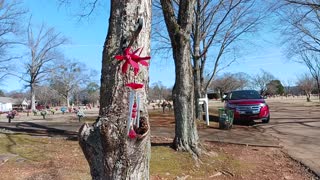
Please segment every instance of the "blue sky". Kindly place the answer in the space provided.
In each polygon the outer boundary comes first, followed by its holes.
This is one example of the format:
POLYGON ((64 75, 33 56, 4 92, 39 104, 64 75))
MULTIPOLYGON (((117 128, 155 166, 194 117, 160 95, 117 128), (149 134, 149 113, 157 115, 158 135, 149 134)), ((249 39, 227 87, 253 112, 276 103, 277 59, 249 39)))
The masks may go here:
MULTIPOLYGON (((70 39, 71 43, 62 47, 65 54, 68 58, 78 60, 87 64, 88 67, 97 70, 99 73, 95 79, 100 79, 102 47, 106 36, 109 16, 109 9, 108 5, 104 6, 96 11, 89 19, 84 19, 79 22, 74 14, 76 10, 72 8, 66 8, 62 7, 58 8, 56 1, 52 0, 26 0, 22 3, 29 11, 32 15, 32 22, 35 26, 43 23, 51 27, 55 27, 56 31, 60 32, 70 39)), ((273 32, 267 32, 264 35, 250 40, 254 45, 251 45, 241 51, 241 55, 236 62, 222 72, 245 72, 251 75, 259 73, 261 68, 268 71, 281 81, 286 82, 289 80, 294 83, 297 76, 307 70, 304 66, 288 60, 282 53, 278 35, 273 32)), ((174 82, 174 66, 172 59, 163 59, 157 56, 153 56, 151 61, 150 70, 150 85, 155 82, 160 81, 166 86, 173 86, 174 82)), ((23 90, 23 83, 17 79, 12 78, 2 83, 1 88, 7 91, 18 90, 23 90)))

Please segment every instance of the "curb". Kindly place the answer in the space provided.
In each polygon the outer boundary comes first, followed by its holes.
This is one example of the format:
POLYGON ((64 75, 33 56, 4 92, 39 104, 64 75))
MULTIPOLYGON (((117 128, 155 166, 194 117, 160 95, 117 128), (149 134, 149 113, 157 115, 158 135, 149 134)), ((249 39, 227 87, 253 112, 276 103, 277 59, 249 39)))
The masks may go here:
POLYGON ((284 150, 286 149, 282 149, 281 151, 286 154, 289 158, 298 163, 306 169, 306 170, 314 175, 316 179, 314 180, 320 180, 320 172, 316 172, 318 171, 316 170, 313 168, 312 168, 305 163, 299 158, 294 157, 294 156, 289 153, 284 150))
POLYGON ((240 145, 247 146, 258 147, 262 147, 277 148, 283 148, 283 146, 279 145, 270 145, 262 144, 246 143, 236 142, 228 141, 224 141, 208 140, 204 140, 204 142, 211 142, 218 143, 231 144, 240 145))
MULTIPOLYGON (((281 151, 284 153, 290 158, 294 161, 298 163, 306 169, 307 169, 307 171, 314 175, 317 178, 314 180, 320 180, 320 173, 319 169, 318 171, 313 168, 312 168, 301 160, 300 158, 296 158, 294 155, 290 154, 284 145, 281 145, 281 147, 283 147, 281 151)), ((265 129, 259 126, 256 126, 256 128, 264 133, 268 134, 277 139, 278 139, 279 143, 281 143, 281 142, 280 138, 275 136, 271 133, 266 132, 265 129)))

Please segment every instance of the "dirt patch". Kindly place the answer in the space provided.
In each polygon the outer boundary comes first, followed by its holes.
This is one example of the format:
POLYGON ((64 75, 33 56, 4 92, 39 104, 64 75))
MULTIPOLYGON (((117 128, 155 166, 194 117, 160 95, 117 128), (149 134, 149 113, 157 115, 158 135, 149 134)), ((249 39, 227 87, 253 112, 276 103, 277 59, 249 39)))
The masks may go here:
POLYGON ((153 137, 152 140, 153 143, 151 165, 151 179, 157 180, 160 179, 176 179, 180 178, 185 179, 212 179, 227 180, 232 179, 236 180, 241 179, 245 180, 250 179, 288 179, 293 180, 316 179, 305 167, 294 161, 289 157, 279 148, 254 147, 219 143, 206 143, 201 145, 205 150, 202 154, 200 163, 196 163, 189 154, 177 152, 170 148, 170 146, 172 139, 157 137, 153 137))
POLYGON ((173 111, 168 111, 162 112, 162 109, 158 109, 154 110, 149 110, 150 124, 152 126, 170 127, 174 127, 175 125, 175 121, 173 117, 174 116, 173 111))

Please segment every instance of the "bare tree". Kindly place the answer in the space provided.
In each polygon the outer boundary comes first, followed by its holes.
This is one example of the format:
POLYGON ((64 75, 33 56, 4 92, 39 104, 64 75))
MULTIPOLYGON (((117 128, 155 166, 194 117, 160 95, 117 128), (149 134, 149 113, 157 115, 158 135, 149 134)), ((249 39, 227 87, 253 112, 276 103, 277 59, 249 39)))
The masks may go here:
MULTIPOLYGON (((155 55, 162 56, 160 57, 167 58, 172 57, 172 51, 170 38, 168 34, 168 31, 164 28, 162 27, 166 26, 161 5, 160 0, 153 0, 152 3, 152 34, 151 36, 152 40, 151 44, 152 54, 155 55)), ((176 3, 176 1, 173 2, 176 3)))
POLYGON ((315 1, 297 0, 285 0, 285 2, 287 2, 289 4, 294 4, 304 6, 315 9, 320 10, 320 6, 319 2, 315 1))
POLYGON ((246 73, 242 72, 237 72, 239 73, 234 73, 235 78, 236 77, 238 84, 239 84, 238 89, 248 89, 250 85, 250 82, 251 76, 246 73))
POLYGON ((104 6, 104 1, 98 0, 80 0, 76 1, 72 0, 57 0, 59 7, 64 6, 67 8, 71 8, 69 7, 72 6, 76 9, 74 16, 78 18, 78 21, 80 21, 85 18, 89 18, 93 14, 96 12, 99 12, 100 8, 102 11, 104 6))
POLYGON ((56 90, 54 90, 48 86, 44 85, 45 86, 38 86, 36 87, 37 97, 36 95, 37 100, 37 104, 48 105, 58 105, 60 101, 61 97, 56 90))
POLYGON ((251 80, 253 82, 251 82, 253 87, 259 90, 260 94, 260 95, 264 95, 267 89, 267 85, 270 81, 275 79, 275 77, 270 73, 266 71, 261 69, 261 73, 259 73, 253 76, 251 80))
POLYGON ((20 30, 20 27, 21 19, 26 12, 25 10, 20 7, 20 3, 18 1, 0 0, 0 80, 2 80, 6 75, 10 74, 10 68, 11 70, 10 62, 18 57, 11 54, 9 55, 7 51, 8 51, 9 48, 18 43, 17 41, 13 39, 14 36, 19 34, 20 30))
POLYGON ((284 84, 285 95, 287 96, 290 95, 288 96, 292 95, 292 85, 293 87, 292 83, 293 84, 292 80, 288 79, 290 80, 285 81, 284 84))
POLYGON ((147 87, 149 76, 147 67, 139 67, 139 72, 136 77, 131 73, 124 74, 121 72, 128 64, 119 63, 114 56, 118 54, 129 53, 128 46, 135 49, 144 47, 141 55, 148 55, 150 51, 151 6, 151 0, 145 0, 129 1, 127 0, 112 0, 110 13, 108 33, 104 43, 101 76, 100 99, 100 117, 98 121, 91 126, 84 124, 79 131, 79 142, 89 164, 91 173, 93 179, 149 179, 150 140, 150 129, 147 108, 147 87), (129 106, 129 89, 125 85, 133 81, 145 84, 140 92, 140 124, 139 128, 135 129, 137 134, 137 138, 132 139, 128 137, 128 131, 131 127, 127 122, 130 113, 129 106), (138 27, 136 23, 138 19, 138 27))
POLYGON ((27 93, 20 91, 14 91, 16 90, 6 93, 6 96, 14 98, 19 99, 27 98, 29 95, 27 91, 27 93))
MULTIPOLYGON (((297 61, 307 66, 312 76, 317 82, 318 94, 320 93, 319 75, 320 69, 319 70, 320 65, 317 56, 319 56, 320 50, 320 15, 319 17, 320 9, 320 2, 316 1, 289 0, 284 0, 283 4, 280 9, 279 13, 282 21, 287 24, 286 28, 282 31, 286 38, 285 41, 289 43, 287 43, 287 52, 290 58, 293 58, 297 61)), ((320 101, 320 94, 319 99, 320 101)))
POLYGON ((192 74, 193 76, 192 70, 190 48, 190 38, 191 28, 193 21, 193 9, 195 4, 195 0, 183 1, 179 1, 179 4, 173 5, 174 2, 169 0, 160 0, 167 29, 171 42, 176 75, 175 84, 173 88, 173 100, 175 119, 176 122, 174 144, 175 149, 181 151, 187 151, 197 155, 200 153, 198 145, 198 135, 195 121, 194 108, 194 84, 192 74), (175 14, 174 6, 178 9, 175 14))
POLYGON ((157 100, 161 101, 164 100, 162 99, 171 101, 172 99, 172 88, 169 88, 163 85, 161 81, 159 81, 154 83, 149 87, 149 91, 148 96, 149 100, 157 100))
POLYGON ((310 96, 311 98, 311 93, 314 87, 314 80, 311 76, 307 74, 304 74, 298 78, 298 80, 297 84, 300 90, 302 90, 305 94, 307 98, 307 102, 310 102, 311 101, 310 96))
POLYGON ((35 88, 41 81, 45 79, 47 75, 51 72, 53 65, 53 60, 59 57, 58 49, 61 45, 65 44, 67 40, 60 33, 56 33, 53 28, 47 28, 42 24, 38 32, 34 33, 34 28, 33 30, 31 26, 30 22, 27 29, 27 42, 25 45, 29 51, 28 60, 25 62, 26 74, 20 78, 25 81, 27 85, 31 90, 31 109, 34 110, 35 108, 35 88))
POLYGON ((195 22, 193 27, 192 40, 193 46, 192 51, 193 65, 195 80, 195 96, 196 100, 205 94, 211 82, 219 71, 231 65, 235 60, 235 55, 239 50, 240 42, 244 40, 242 37, 256 33, 259 25, 262 24, 262 20, 268 15, 268 8, 262 8, 258 4, 256 0, 251 0, 247 1, 241 0, 232 0, 228 1, 224 0, 217 1, 205 0, 198 0, 197 3, 195 17, 195 22), (207 69, 210 73, 209 81, 204 82, 204 70, 207 69), (213 60, 213 65, 210 67, 207 66, 207 60, 213 60), (230 58, 230 53, 234 57, 230 58), (209 51, 211 52, 209 57, 209 51))
POLYGON ((222 97, 224 93, 234 90, 237 90, 244 89, 247 87, 250 80, 250 76, 244 73, 237 73, 233 74, 229 73, 226 73, 220 77, 217 77, 212 83, 210 87, 212 89, 220 93, 220 97, 222 97))
POLYGON ((50 87, 58 92, 65 101, 66 105, 70 108, 70 101, 71 93, 82 84, 84 85, 85 83, 89 82, 89 77, 88 73, 86 73, 87 70, 85 64, 75 61, 67 60, 57 68, 52 71, 52 75, 50 77, 50 87))
POLYGON ((99 100, 100 96, 100 86, 95 82, 90 82, 85 89, 86 93, 87 91, 88 96, 87 99, 88 97, 88 102, 91 103, 92 103, 93 107, 96 105, 99 100))
MULTIPOLYGON (((256 33, 259 25, 261 24, 263 19, 268 16, 268 7, 266 6, 261 7, 256 0, 220 0, 216 1, 210 0, 196 0, 194 8, 194 21, 192 27, 191 39, 190 40, 191 44, 190 48, 192 59, 194 82, 196 118, 199 119, 201 113, 201 107, 198 102, 199 98, 204 96, 211 82, 219 71, 229 66, 235 61, 237 52, 240 50, 240 43, 244 41, 244 36, 256 33), (209 80, 205 80, 204 74, 205 70, 209 72, 209 80)), ((155 45, 152 49, 166 51, 171 47, 167 32, 161 31, 163 23, 156 10, 154 17, 153 37, 156 41, 155 45)), ((154 4, 154 10, 160 8, 156 0, 154 4)), ((175 12, 177 15, 177 8, 175 8, 175 12)))
POLYGON ((151 87, 155 97, 159 100, 162 101, 160 100, 164 99, 164 92, 166 88, 162 83, 163 82, 160 81, 153 83, 151 87))
POLYGON ((318 53, 310 51, 304 51, 300 53, 301 59, 297 60, 299 62, 305 65, 308 69, 311 76, 315 81, 316 83, 316 88, 318 93, 318 97, 320 101, 320 61, 319 57, 320 53, 318 53))
POLYGON ((298 62, 305 65, 308 68, 311 75, 316 81, 318 94, 320 101, 320 82, 319 84, 320 66, 318 58, 320 51, 320 1, 293 0, 283 0, 280 6, 278 13, 280 16, 282 23, 281 25, 287 25, 282 28, 282 33, 285 37, 284 41, 287 46, 287 51, 288 57, 293 59, 298 62))
POLYGON ((282 24, 280 26, 285 27, 282 32, 285 37, 285 41, 287 45, 288 51, 289 56, 293 56, 297 54, 299 55, 301 51, 306 51, 304 50, 313 51, 320 53, 320 33, 319 35, 320 27, 320 18, 319 13, 320 9, 319 8, 320 4, 319 1, 291 0, 283 0, 280 6, 278 13, 280 15, 282 24))

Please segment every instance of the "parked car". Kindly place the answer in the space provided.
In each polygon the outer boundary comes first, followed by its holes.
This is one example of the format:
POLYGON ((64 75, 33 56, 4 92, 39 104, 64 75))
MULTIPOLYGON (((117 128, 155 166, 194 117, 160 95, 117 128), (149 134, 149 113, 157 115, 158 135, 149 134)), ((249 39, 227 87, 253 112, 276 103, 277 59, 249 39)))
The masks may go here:
POLYGON ((236 91, 232 91, 226 94, 224 98, 225 102, 225 108, 234 111, 234 119, 237 120, 242 121, 259 120, 261 119, 263 123, 268 123, 270 119, 270 114, 269 107, 266 103, 264 99, 257 91, 253 90, 238 90, 236 91))

